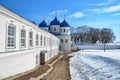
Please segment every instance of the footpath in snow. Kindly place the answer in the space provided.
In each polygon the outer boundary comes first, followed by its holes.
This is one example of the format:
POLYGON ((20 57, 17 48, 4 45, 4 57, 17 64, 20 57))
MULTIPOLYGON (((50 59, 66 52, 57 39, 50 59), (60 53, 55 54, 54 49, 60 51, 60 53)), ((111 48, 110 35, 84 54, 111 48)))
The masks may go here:
POLYGON ((102 50, 86 50, 83 52, 79 52, 81 51, 72 54, 69 56, 73 56, 74 57, 70 58, 70 66, 71 80, 120 80, 120 49, 116 50, 108 50, 105 52, 102 50))

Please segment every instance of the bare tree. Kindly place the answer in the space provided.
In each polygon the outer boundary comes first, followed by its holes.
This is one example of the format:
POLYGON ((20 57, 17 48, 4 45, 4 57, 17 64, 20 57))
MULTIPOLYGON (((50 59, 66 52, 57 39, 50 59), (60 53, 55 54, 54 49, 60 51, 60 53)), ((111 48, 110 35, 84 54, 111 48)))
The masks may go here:
POLYGON ((79 43, 80 41, 82 45, 83 42, 89 42, 89 33, 90 27, 86 26, 79 26, 81 27, 77 27, 76 29, 79 41, 79 43))
POLYGON ((97 41, 101 41, 103 43, 107 43, 112 42, 116 39, 115 38, 113 31, 111 29, 107 28, 100 29, 94 28, 87 26, 80 26, 76 28, 72 27, 71 28, 71 38, 72 42, 76 43, 74 44, 82 43, 80 44, 85 43, 96 43, 97 41))
POLYGON ((101 28, 100 39, 101 37, 100 41, 103 43, 107 43, 112 42, 116 39, 115 38, 114 34, 112 30, 108 28, 103 28, 102 30, 101 28))
POLYGON ((112 30, 108 28, 103 28, 101 31, 100 39, 101 37, 100 41, 101 39, 101 41, 104 45, 104 53, 106 51, 105 44, 111 42, 112 42, 116 39, 115 38, 114 34, 112 30))
POLYGON ((70 28, 71 34, 71 39, 72 43, 76 43, 76 38, 77 34, 76 36, 76 31, 74 27, 71 26, 70 28))
POLYGON ((99 41, 100 37, 100 30, 95 28, 90 28, 89 34, 91 43, 97 43, 95 42, 99 41))

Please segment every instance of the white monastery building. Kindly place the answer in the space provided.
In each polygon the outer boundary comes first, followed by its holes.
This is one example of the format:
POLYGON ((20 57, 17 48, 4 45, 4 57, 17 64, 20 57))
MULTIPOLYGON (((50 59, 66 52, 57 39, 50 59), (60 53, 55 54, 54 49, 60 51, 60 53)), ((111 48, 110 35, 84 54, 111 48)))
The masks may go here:
POLYGON ((41 54, 45 53, 45 61, 47 61, 56 55, 59 54, 59 51, 68 52, 72 51, 71 50, 71 41, 70 30, 70 26, 65 19, 60 23, 56 16, 52 21, 51 21, 49 25, 43 20, 38 26, 32 23, 31 22, 15 13, 1 5, 0 6, 0 79, 2 79, 24 72, 28 71, 36 67, 37 66, 41 65, 41 54))

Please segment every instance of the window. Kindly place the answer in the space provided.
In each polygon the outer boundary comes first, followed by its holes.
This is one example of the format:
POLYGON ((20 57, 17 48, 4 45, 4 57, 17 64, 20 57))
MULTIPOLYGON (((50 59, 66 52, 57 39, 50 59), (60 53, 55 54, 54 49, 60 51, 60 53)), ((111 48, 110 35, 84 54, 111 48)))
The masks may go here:
POLYGON ((63 39, 61 39, 61 43, 63 43, 63 39))
POLYGON ((64 33, 66 31, 64 28, 64 33))
POLYGON ((33 47, 33 32, 29 32, 29 46, 32 47, 33 47))
POLYGON ((62 32, 62 29, 59 30, 62 32))
POLYGON ((59 31, 62 32, 62 29, 59 28, 59 31))
POLYGON ((54 28, 54 31, 56 31, 56 28, 54 28))
POLYGON ((8 37, 7 35, 8 42, 7 46, 10 48, 15 48, 15 26, 13 25, 9 25, 8 28, 8 35, 7 33, 8 37))
POLYGON ((40 35, 36 34, 36 45, 37 47, 39 43, 39 39, 38 36, 40 35))
POLYGON ((66 38, 65 43, 68 43, 68 39, 67 40, 66 38))
POLYGON ((21 47, 26 47, 26 33, 25 29, 21 29, 21 47))
POLYGON ((41 34, 40 40, 40 44, 42 47, 43 40, 43 36, 41 34))

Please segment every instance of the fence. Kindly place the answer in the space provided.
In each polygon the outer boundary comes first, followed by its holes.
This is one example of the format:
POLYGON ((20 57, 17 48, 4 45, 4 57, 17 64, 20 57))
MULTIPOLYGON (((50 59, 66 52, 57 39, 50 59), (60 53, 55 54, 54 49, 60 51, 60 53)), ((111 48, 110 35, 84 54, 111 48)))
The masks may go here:
POLYGON ((72 50, 81 49, 105 49, 103 48, 108 49, 120 49, 120 44, 105 44, 105 47, 104 44, 81 44, 83 45, 77 44, 73 44, 72 46, 72 50))

